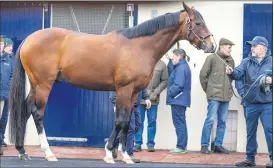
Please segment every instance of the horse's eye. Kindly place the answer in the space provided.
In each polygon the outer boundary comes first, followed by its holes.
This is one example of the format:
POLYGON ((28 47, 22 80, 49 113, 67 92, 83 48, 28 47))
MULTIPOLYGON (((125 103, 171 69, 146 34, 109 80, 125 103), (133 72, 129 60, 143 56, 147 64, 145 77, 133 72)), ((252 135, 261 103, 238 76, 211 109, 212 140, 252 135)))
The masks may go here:
POLYGON ((201 23, 199 22, 194 23, 197 25, 201 25, 201 23))

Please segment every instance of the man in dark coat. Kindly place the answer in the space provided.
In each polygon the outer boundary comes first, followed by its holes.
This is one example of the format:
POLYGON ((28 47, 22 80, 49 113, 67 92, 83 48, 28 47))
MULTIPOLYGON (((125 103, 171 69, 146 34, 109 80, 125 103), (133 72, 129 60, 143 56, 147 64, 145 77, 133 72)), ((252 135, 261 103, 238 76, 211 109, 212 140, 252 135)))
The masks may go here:
MULTIPOLYGON (((1 51, 0 60, 0 70, 1 68, 0 75, 0 102, 1 106, 0 113, 1 120, 0 121, 0 145, 6 147, 7 145, 4 141, 4 136, 7 122, 8 118, 8 100, 10 88, 10 85, 13 72, 14 62, 13 46, 13 42, 12 40, 8 38, 4 38, 4 42, 3 51, 1 51)), ((1 148, 0 150, 0 154, 4 154, 1 148)))

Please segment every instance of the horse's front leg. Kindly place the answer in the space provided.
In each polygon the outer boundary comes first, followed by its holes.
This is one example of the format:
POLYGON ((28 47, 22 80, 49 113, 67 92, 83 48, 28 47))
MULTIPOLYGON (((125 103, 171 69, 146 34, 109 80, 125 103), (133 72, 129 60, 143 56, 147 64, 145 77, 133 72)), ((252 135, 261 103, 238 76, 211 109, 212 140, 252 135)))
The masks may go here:
POLYGON ((119 143, 118 151, 120 151, 123 157, 123 162, 131 164, 134 163, 131 159, 129 155, 128 154, 128 149, 129 151, 131 147, 129 147, 133 142, 133 135, 132 137, 128 137, 128 135, 129 129, 131 132, 133 128, 130 129, 130 123, 132 110, 130 109, 129 109, 125 111, 125 115, 120 115, 123 116, 120 120, 123 122, 122 127, 120 134, 119 143))
POLYGON ((116 122, 117 120, 117 114, 116 112, 115 123, 114 128, 108 140, 108 141, 105 146, 106 155, 104 159, 105 162, 108 163, 114 164, 115 163, 113 158, 112 155, 112 151, 114 147, 114 144, 117 138, 118 134, 119 133, 121 129, 120 125, 115 124, 118 122, 116 122))
POLYGON ((115 144, 118 134, 120 133, 119 137, 121 137, 121 135, 123 135, 121 131, 125 126, 126 125, 128 125, 126 121, 126 108, 128 105, 129 104, 133 89, 133 85, 132 84, 121 88, 116 89, 116 107, 115 124, 112 132, 105 146, 106 156, 104 159, 105 162, 110 163, 115 163, 112 156, 112 151, 115 146, 115 144))
POLYGON ((138 94, 137 93, 133 93, 129 102, 128 103, 127 108, 119 114, 118 114, 120 118, 118 119, 120 120, 122 124, 121 125, 122 127, 119 140, 119 145, 118 149, 121 153, 123 157, 123 162, 130 164, 134 163, 131 158, 128 154, 132 155, 133 149, 134 138, 135 128, 135 120, 134 113, 132 116, 133 111, 132 110, 136 100, 138 94))

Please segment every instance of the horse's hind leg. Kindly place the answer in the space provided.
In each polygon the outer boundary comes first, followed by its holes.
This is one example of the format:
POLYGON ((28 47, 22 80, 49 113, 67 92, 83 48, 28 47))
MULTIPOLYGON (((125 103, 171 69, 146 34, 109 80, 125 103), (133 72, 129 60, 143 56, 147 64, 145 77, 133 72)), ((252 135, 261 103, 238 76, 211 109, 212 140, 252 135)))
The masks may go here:
MULTIPOLYGON (((21 145, 16 144, 15 147, 19 153, 19 156, 20 160, 31 160, 27 153, 25 152, 24 145, 21 146, 21 145)), ((26 100, 27 104, 27 112, 28 110, 27 115, 29 116, 26 116, 26 120, 26 122, 25 120, 26 124, 31 114, 30 111, 32 110, 29 108, 29 104, 31 100, 31 93, 28 94, 30 95, 28 95, 26 100)))
POLYGON ((43 125, 44 113, 45 108, 47 103, 50 90, 47 88, 37 88, 35 91, 35 95, 31 97, 31 101, 29 104, 31 109, 31 113, 33 117, 35 123, 41 146, 42 151, 44 151, 46 155, 45 159, 49 161, 58 161, 54 154, 52 152, 49 146, 46 136, 45 130, 43 125))

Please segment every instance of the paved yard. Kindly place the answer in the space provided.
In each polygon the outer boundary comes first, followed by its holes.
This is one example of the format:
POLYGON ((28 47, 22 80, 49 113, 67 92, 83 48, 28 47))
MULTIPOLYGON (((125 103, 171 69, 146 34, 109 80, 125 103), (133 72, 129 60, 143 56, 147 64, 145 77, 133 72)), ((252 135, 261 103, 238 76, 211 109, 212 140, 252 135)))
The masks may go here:
MULTIPOLYGON (((21 161, 17 158, 18 154, 13 146, 8 146, 7 148, 3 148, 4 150, 4 157, 1 158, 1 167, 33 167, 37 166, 44 167, 85 167, 89 166, 104 167, 113 167, 113 165, 109 165, 104 163, 105 162, 101 159, 105 156, 104 149, 100 148, 90 148, 68 147, 61 147, 51 146, 52 151, 53 151, 59 160, 59 162, 48 162, 44 160, 44 153, 41 151, 40 146, 27 146, 26 149, 27 153, 32 157, 32 161, 24 162, 21 161), (17 156, 15 157, 9 157, 11 156, 17 156)), ((154 153, 150 153, 145 150, 141 152, 135 153, 136 158, 141 159, 142 163, 133 165, 126 165, 120 161, 120 157, 116 162, 115 167, 123 167, 127 166, 132 167, 186 167, 232 167, 236 162, 240 161, 245 158, 245 153, 232 153, 228 155, 224 154, 216 154, 204 155, 197 152, 189 152, 183 155, 173 155, 169 154, 167 150, 158 150, 154 153)), ((265 165, 269 160, 267 154, 258 154, 256 158, 257 165, 265 165)))

